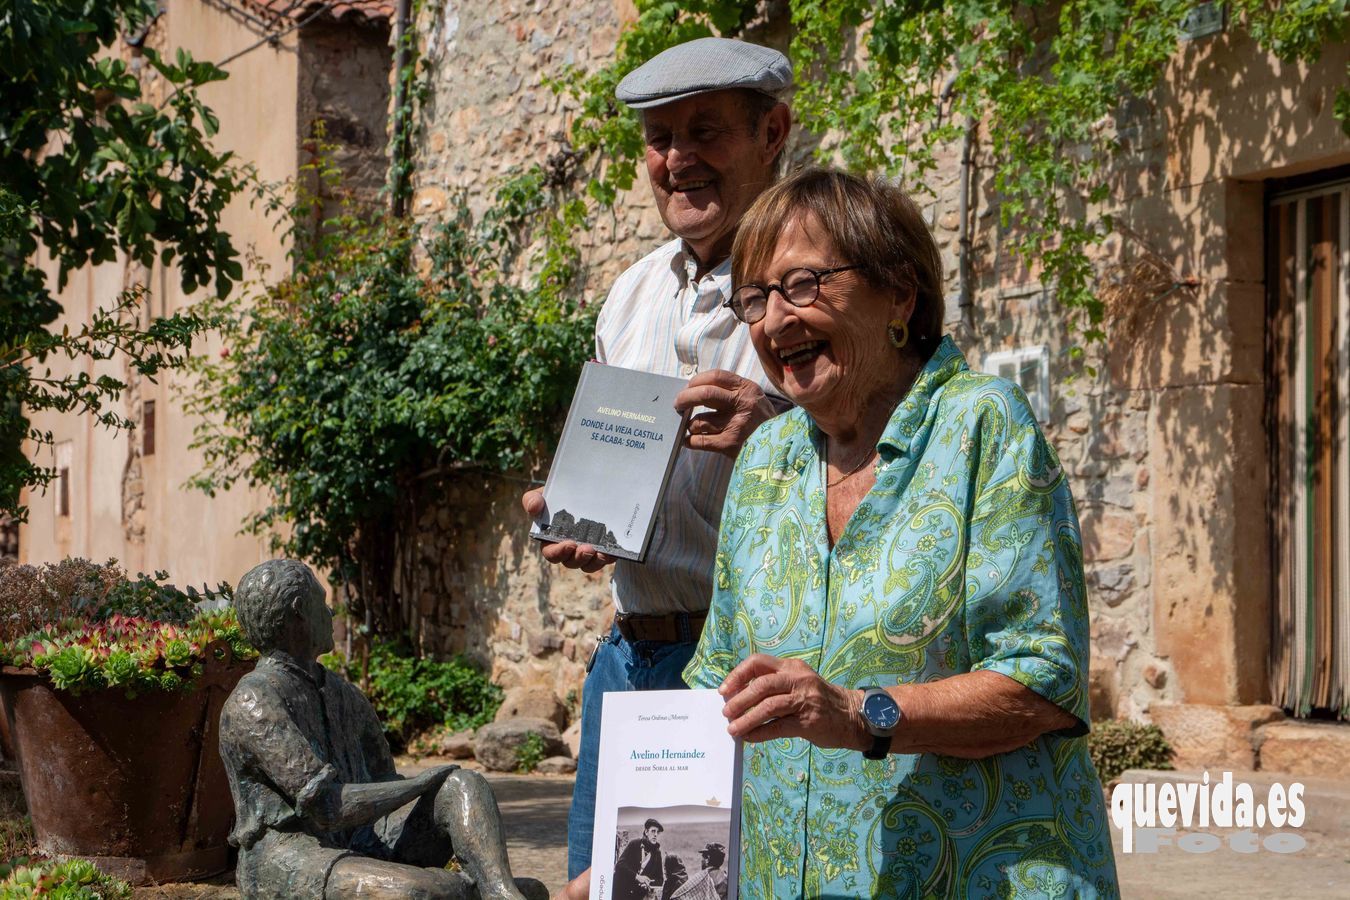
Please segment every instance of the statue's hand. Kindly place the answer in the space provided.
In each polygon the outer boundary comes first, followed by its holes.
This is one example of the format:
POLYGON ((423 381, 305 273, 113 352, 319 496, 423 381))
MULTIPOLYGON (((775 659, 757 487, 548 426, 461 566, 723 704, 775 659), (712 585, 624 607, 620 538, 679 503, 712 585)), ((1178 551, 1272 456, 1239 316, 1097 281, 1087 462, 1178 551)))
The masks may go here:
POLYGON ((412 781, 416 782, 421 789, 419 794, 431 793, 438 790, 452 772, 456 770, 457 766, 439 766, 425 771, 413 776, 412 781))

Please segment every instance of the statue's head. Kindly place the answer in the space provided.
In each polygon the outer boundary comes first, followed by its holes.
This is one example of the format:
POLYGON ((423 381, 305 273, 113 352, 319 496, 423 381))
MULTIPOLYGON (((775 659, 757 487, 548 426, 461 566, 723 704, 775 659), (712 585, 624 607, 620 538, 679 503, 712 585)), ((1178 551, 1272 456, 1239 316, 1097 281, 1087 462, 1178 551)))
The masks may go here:
POLYGON ((264 562, 253 568, 241 578, 234 592, 234 604, 244 635, 253 646, 263 652, 280 649, 300 658, 311 659, 333 648, 332 631, 332 614, 325 602, 325 591, 311 570, 304 564, 295 560, 283 559, 264 562))

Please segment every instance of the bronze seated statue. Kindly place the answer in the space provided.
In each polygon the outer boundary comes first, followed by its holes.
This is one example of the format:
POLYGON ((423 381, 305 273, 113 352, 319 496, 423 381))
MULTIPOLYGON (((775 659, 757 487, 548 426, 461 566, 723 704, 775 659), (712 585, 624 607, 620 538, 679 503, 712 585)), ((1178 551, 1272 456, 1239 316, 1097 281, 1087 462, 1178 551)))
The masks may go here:
POLYGON ((440 767, 407 779, 398 775, 377 715, 360 690, 316 661, 319 654, 332 649, 332 617, 321 585, 304 563, 275 559, 251 569, 238 584, 234 602, 244 634, 262 655, 254 671, 243 677, 222 708, 220 746, 235 806, 236 823, 229 840, 240 849, 236 879, 243 898, 444 898, 450 900, 547 898, 547 891, 538 880, 511 877, 498 809, 490 788, 481 775, 452 766, 440 767), (463 867, 459 872, 445 868, 453 855, 463 867))

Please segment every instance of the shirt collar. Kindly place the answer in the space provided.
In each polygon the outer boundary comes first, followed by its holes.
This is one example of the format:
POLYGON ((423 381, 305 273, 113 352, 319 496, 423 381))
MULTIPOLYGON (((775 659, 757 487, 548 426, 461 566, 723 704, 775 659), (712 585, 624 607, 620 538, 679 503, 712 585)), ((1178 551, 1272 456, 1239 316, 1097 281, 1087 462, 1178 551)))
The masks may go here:
POLYGON ((291 655, 279 649, 274 649, 260 660, 260 664, 266 664, 278 668, 304 680, 317 688, 322 689, 326 670, 319 666, 319 676, 317 680, 306 667, 297 659, 291 655))
MULTIPOLYGON (((923 425, 934 394, 955 375, 969 369, 965 358, 949 336, 944 336, 938 347, 919 373, 910 389, 892 414, 876 446, 883 460, 889 461, 904 454, 923 425)), ((823 444, 823 433, 805 410, 800 410, 805 424, 776 451, 770 466, 772 471, 785 473, 791 470, 801 473, 807 466, 820 460, 823 444)))
POLYGON ((955 375, 968 370, 967 362, 948 334, 942 340, 930 358, 920 371, 911 387, 893 413, 876 446, 883 456, 902 456, 909 448, 913 439, 919 432, 926 418, 933 395, 955 375))
MULTIPOLYGON (((679 280, 681 289, 686 288, 698 268, 698 259, 683 239, 677 241, 676 249, 671 261, 671 269, 679 280)), ((709 271, 706 277, 711 277, 721 292, 726 293, 729 288, 731 272, 731 258, 727 257, 709 271)))

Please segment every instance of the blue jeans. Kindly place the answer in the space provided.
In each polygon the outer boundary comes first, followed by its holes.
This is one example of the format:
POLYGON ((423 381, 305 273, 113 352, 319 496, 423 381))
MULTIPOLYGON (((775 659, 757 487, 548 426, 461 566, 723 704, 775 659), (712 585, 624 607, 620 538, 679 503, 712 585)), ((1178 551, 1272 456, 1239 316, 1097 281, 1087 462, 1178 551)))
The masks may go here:
POLYGON ((609 641, 599 645, 583 686, 582 723, 577 773, 568 824, 568 878, 574 878, 591 865, 597 781, 596 759, 599 745, 603 693, 609 691, 684 689, 682 672, 697 646, 697 641, 672 643, 648 641, 628 642, 613 628, 609 641))

